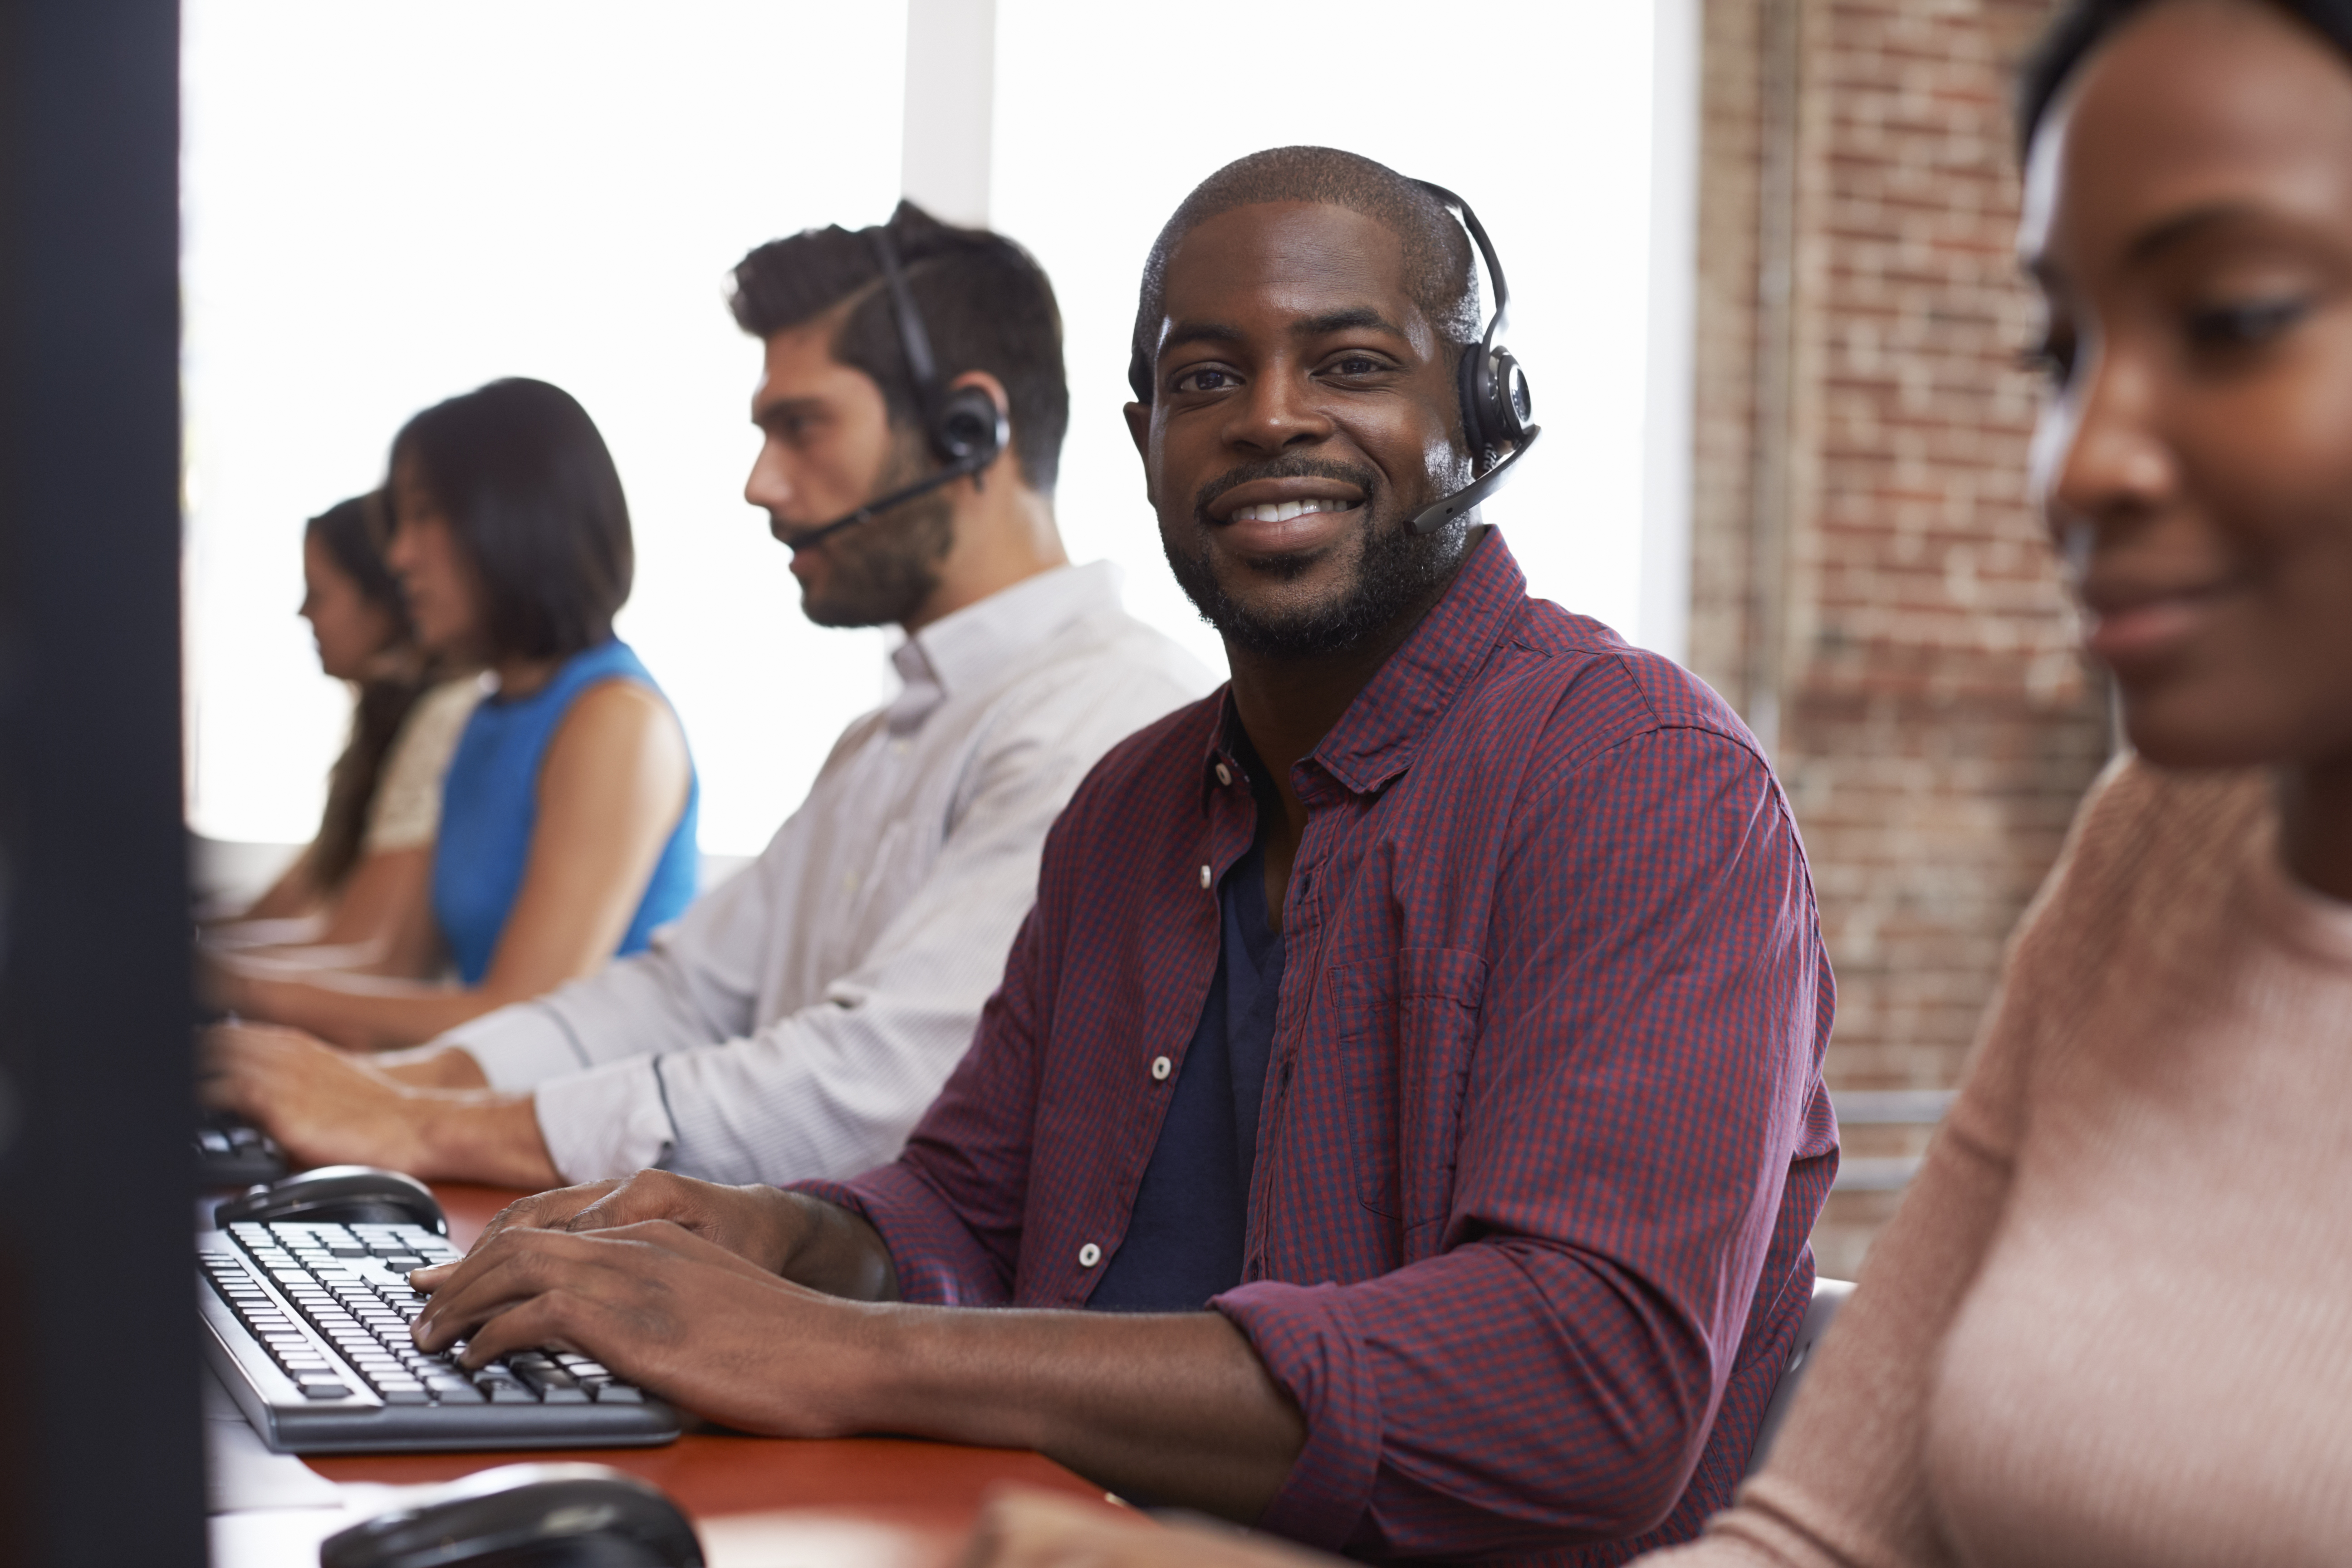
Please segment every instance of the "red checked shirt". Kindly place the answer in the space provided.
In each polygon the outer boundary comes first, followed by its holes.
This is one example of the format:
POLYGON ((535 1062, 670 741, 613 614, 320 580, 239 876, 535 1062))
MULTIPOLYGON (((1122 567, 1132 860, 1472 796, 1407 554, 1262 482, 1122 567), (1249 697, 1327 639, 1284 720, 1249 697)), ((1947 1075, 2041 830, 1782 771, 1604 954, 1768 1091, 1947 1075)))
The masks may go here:
MULTIPOLYGON (((1499 535, 1486 538, 1441 601, 1291 776, 1309 815, 1283 910, 1287 947, 1249 1197, 1243 1284, 1211 1302, 1239 1327, 1306 1416, 1307 1442, 1261 1527, 1359 1554, 1600 1564, 1691 1535, 1728 1500, 1809 1297, 1813 1271, 1806 1239, 1836 1168, 1836 1131, 1820 1075, 1833 1000, 1804 858, 1783 796, 1741 722, 1696 678, 1549 603, 1533 600, 1499 535)), ((969 1052, 893 1164, 812 1191, 863 1213, 886 1240, 908 1301, 1080 1309, 1117 1249, 1219 959, 1219 879, 1254 841, 1255 799, 1223 741, 1228 700, 1217 695, 1130 736, 1095 769, 1046 840, 1040 890, 969 1052)))

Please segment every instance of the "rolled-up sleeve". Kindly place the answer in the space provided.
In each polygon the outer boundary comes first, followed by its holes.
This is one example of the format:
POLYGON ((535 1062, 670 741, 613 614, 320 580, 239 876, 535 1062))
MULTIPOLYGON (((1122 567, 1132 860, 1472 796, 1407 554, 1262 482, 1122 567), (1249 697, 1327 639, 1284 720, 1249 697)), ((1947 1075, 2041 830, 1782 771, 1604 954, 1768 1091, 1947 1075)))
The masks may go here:
POLYGON ((1641 1535, 1664 1521, 1692 1479, 1731 1380, 1795 1159, 1815 1158, 1807 1180, 1824 1188, 1833 1159, 1825 1111, 1812 1110, 1830 999, 1808 875, 1787 807, 1760 758, 1718 732, 1669 728, 1644 733, 1588 761, 1570 760, 1523 801, 1497 892, 1491 971, 1463 1102, 1455 1190, 1436 1251, 1382 1276, 1343 1286, 1255 1281, 1215 1299, 1307 1415, 1307 1443, 1261 1525, 1305 1542, 1381 1556, 1508 1554, 1641 1535))

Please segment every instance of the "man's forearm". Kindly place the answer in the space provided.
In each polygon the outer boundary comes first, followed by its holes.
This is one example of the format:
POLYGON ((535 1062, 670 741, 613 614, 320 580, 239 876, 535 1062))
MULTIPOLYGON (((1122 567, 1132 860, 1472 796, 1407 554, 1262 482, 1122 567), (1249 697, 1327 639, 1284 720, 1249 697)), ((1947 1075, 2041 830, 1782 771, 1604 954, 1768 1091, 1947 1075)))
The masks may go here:
POLYGON ((560 1184, 562 1179, 552 1164, 530 1094, 478 1090, 416 1094, 405 1100, 401 1110, 411 1122, 421 1149, 418 1174, 436 1179, 467 1181, 539 1191, 560 1184))
POLYGON ((775 1232, 783 1237, 780 1256, 761 1256, 762 1264, 792 1281, 835 1297, 867 1302, 896 1302, 900 1297, 896 1268, 879 1234, 865 1217, 839 1205, 805 1194, 780 1192, 775 1232))
POLYGON ((385 1076, 408 1086, 431 1089, 469 1089, 488 1088, 488 1080, 477 1059, 461 1047, 428 1044, 377 1055, 373 1063, 385 1076))
POLYGON ((1218 1312, 1152 1315, 898 1307, 876 1313, 862 1384, 858 1427, 1043 1452, 1116 1493, 1140 1502, 1190 1507, 1237 1521, 1255 1521, 1277 1494, 1306 1440, 1305 1420, 1238 1329, 1218 1312))

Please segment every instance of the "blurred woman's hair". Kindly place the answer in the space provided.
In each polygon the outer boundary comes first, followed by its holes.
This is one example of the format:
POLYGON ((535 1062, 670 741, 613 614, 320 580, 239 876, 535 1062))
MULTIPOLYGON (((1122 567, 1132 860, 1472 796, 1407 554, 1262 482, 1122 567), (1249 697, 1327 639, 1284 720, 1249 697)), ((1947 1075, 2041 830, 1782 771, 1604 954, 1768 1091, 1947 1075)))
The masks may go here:
POLYGON ((479 651, 487 660, 565 658, 609 639, 614 616, 629 597, 635 567, 631 525, 620 479, 605 444, 584 409, 565 392, 542 381, 510 377, 449 399, 413 416, 393 443, 392 466, 419 485, 446 520, 483 592, 479 651))
POLYGON ((317 892, 331 893, 339 888, 361 858, 368 818, 393 742, 428 683, 412 650, 406 614, 398 585, 383 559, 388 522, 383 491, 341 502, 307 522, 306 537, 318 541, 334 568, 348 577, 368 605, 388 611, 396 633, 373 670, 357 681, 352 719, 345 747, 331 769, 327 802, 309 857, 308 873, 317 892))
MULTIPOLYGON (((2023 68, 2019 81, 2018 124, 2021 150, 2029 149, 2032 137, 2076 68, 2116 29, 2162 0, 2074 0, 2053 24, 2023 68)), ((2262 4, 2298 22, 2345 56, 2352 59, 2352 0, 2243 0, 2249 4, 2262 4)))

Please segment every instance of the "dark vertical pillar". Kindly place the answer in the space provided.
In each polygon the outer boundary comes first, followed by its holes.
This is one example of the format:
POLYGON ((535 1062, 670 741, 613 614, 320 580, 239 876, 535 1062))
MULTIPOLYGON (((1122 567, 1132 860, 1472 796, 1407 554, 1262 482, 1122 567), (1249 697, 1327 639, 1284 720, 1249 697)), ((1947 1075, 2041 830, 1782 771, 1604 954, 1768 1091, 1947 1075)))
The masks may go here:
POLYGON ((0 0, 0 1560, 10 1563, 194 1565, 204 1561, 198 1368, 190 1260, 189 1049, 180 726, 177 180, 178 16, 173 0, 0 0))

